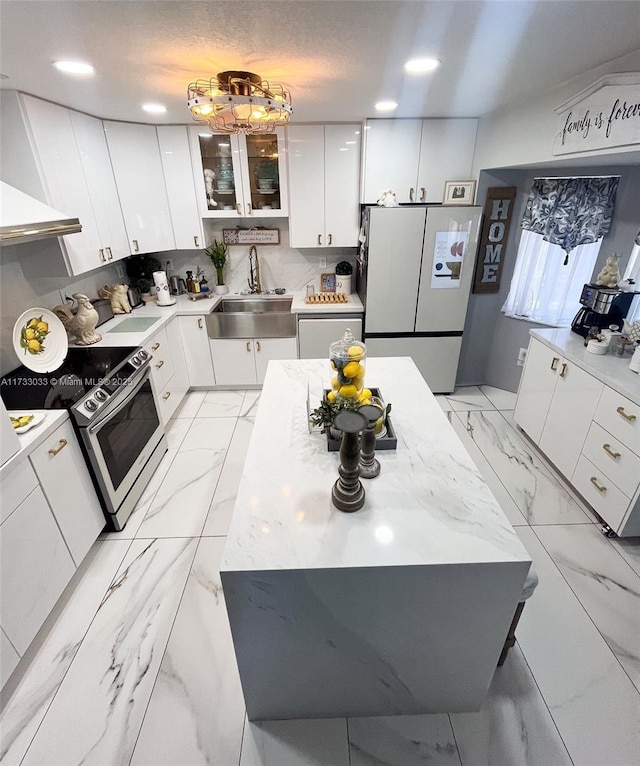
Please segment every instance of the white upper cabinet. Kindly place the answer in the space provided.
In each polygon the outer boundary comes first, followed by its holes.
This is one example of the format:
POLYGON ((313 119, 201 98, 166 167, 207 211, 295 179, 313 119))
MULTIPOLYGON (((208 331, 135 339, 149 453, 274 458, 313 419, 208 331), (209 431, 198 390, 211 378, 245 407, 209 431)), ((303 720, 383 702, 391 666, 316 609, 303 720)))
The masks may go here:
POLYGON ((83 169, 104 254, 108 261, 121 259, 131 254, 108 149, 102 121, 79 112, 69 111, 70 117, 83 169))
POLYGON ((290 246, 300 248, 323 247, 356 247, 358 242, 359 211, 360 127, 357 123, 344 125, 292 126, 287 127, 288 148, 290 239, 290 246))
POLYGON ((175 249, 175 242, 156 130, 155 126, 107 121, 104 123, 108 146, 130 246, 133 253, 143 253, 175 249))
POLYGON ((194 179, 201 217, 286 217, 288 200, 287 193, 283 128, 277 128, 273 134, 247 136, 238 134, 229 135, 213 134, 203 127, 191 126, 189 132, 194 179))
POLYGON ((470 179, 477 127, 477 118, 456 119, 398 119, 368 120, 365 129, 364 176, 361 200, 363 204, 375 204, 384 190, 392 188, 399 203, 442 203, 445 181, 470 179))
POLYGON ((177 249, 186 249, 201 248, 205 246, 201 219, 198 208, 189 145, 188 130, 186 126, 157 126, 157 134, 175 240, 177 249))

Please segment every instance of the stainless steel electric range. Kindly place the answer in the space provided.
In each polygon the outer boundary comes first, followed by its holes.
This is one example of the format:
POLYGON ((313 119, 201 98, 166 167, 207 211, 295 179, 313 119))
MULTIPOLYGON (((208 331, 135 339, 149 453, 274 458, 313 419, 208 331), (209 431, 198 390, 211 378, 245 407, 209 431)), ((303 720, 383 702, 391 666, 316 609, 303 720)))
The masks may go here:
POLYGON ((162 424, 154 401, 150 380, 150 356, 144 349, 129 347, 88 347, 69 349, 65 362, 55 371, 48 373, 37 373, 22 366, 0 379, 0 395, 8 409, 32 410, 39 409, 67 409, 77 433, 109 526, 118 531, 123 529, 143 491, 167 450, 162 424))

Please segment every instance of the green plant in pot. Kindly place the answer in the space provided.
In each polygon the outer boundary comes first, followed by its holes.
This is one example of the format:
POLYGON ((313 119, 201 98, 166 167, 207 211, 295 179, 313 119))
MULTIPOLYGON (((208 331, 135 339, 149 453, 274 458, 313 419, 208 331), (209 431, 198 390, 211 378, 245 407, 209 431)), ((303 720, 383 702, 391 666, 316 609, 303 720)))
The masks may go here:
POLYGON ((219 242, 214 238, 214 243, 207 248, 204 251, 211 261, 216 271, 217 280, 217 284, 214 288, 216 294, 223 294, 227 293, 228 289, 224 281, 224 267, 228 258, 228 246, 223 242, 219 242))
POLYGON ((148 279, 143 277, 144 278, 139 278, 136 282, 137 289, 138 289, 142 297, 150 294, 151 286, 152 282, 148 279))

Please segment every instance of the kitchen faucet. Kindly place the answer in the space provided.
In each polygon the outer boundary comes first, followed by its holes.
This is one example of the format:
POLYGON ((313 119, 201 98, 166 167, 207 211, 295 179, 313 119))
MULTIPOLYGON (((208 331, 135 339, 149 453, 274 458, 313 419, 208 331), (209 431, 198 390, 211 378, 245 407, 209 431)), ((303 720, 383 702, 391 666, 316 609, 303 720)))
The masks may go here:
POLYGON ((250 272, 250 277, 248 281, 249 289, 252 294, 258 294, 262 292, 258 254, 255 245, 252 245, 249 252, 250 272))

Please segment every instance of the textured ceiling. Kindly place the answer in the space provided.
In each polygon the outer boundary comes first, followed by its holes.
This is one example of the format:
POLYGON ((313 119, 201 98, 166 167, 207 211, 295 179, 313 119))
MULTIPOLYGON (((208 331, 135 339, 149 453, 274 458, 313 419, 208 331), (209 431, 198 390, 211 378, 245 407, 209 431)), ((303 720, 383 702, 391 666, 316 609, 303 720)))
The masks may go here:
POLYGON ((3 0, 0 4, 0 69, 3 88, 15 88, 106 118, 165 123, 189 123, 185 102, 188 82, 227 69, 249 70, 292 89, 295 122, 359 120, 376 115, 373 104, 382 98, 396 100, 400 105, 394 116, 477 116, 548 89, 594 67, 637 49, 640 39, 640 0, 449 1, 323 0, 186 2, 157 0, 55 0, 51 2, 3 0), (64 58, 88 59, 98 72, 90 79, 69 78, 52 68, 51 61, 64 58), (405 60, 418 54, 440 57, 443 65, 433 74, 422 77, 407 76, 401 67, 405 60), (165 116, 152 118, 140 109, 142 102, 161 102, 169 108, 165 116))

